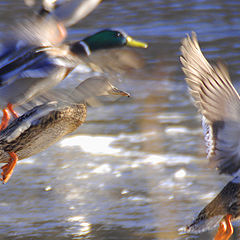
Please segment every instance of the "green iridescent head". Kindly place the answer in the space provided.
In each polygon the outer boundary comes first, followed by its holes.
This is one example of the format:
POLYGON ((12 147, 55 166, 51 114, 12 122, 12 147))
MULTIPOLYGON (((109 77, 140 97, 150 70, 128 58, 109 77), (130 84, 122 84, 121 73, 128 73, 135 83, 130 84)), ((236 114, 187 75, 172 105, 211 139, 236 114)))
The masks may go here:
POLYGON ((122 31, 116 30, 106 29, 101 31, 100 31, 90 36, 83 39, 82 42, 83 42, 89 47, 90 51, 94 51, 96 50, 103 49, 116 48, 126 46, 134 47, 147 48, 148 44, 138 41, 135 40, 122 31))

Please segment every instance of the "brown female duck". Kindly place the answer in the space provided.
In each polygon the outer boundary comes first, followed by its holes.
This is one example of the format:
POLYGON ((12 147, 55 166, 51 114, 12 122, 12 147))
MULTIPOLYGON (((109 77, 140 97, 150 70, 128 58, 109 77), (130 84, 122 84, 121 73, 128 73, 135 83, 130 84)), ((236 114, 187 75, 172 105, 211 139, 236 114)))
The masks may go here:
POLYGON ((8 181, 12 174, 17 161, 31 156, 47 148, 69 133, 70 133, 80 126, 85 121, 86 115, 86 101, 90 98, 102 95, 116 95, 129 96, 129 94, 114 87, 109 81, 102 77, 94 77, 86 80, 82 83, 70 94, 74 103, 64 102, 51 102, 35 107, 16 119, 5 129, 0 133, 0 162, 7 163, 2 168, 2 182, 5 183, 8 181))

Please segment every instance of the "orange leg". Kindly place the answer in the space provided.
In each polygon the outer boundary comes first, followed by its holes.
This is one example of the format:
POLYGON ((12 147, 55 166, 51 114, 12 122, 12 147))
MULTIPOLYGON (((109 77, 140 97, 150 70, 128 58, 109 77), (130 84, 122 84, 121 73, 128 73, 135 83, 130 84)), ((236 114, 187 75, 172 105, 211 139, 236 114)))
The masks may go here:
POLYGON ((228 240, 231 236, 233 233, 233 228, 231 223, 231 219, 232 215, 229 214, 225 216, 221 221, 219 225, 218 231, 214 239, 215 240, 228 240))
POLYGON ((19 117, 15 110, 13 109, 13 105, 9 103, 8 103, 7 107, 8 109, 12 114, 14 118, 18 118, 19 117))
POLYGON ((0 179, 3 183, 7 183, 11 176, 18 160, 18 156, 13 152, 9 152, 10 158, 8 163, 1 167, 2 171, 1 176, 2 174, 2 178, 0 179))
POLYGON ((3 114, 2 121, 0 127, 0 131, 6 128, 10 119, 10 115, 7 109, 5 109, 7 108, 3 109, 3 114))
POLYGON ((66 37, 67 35, 67 31, 65 27, 62 23, 58 23, 57 25, 59 32, 60 36, 59 37, 59 41, 58 39, 59 43, 63 41, 66 37))

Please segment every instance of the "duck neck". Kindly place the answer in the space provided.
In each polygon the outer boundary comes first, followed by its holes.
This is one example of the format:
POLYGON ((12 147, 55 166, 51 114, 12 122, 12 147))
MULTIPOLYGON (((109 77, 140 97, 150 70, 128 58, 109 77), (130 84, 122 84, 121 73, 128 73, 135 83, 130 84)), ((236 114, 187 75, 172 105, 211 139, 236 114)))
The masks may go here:
POLYGON ((91 55, 91 51, 88 45, 83 41, 79 41, 77 42, 76 42, 72 44, 71 43, 70 49, 72 52, 78 55, 84 56, 88 56, 91 55))

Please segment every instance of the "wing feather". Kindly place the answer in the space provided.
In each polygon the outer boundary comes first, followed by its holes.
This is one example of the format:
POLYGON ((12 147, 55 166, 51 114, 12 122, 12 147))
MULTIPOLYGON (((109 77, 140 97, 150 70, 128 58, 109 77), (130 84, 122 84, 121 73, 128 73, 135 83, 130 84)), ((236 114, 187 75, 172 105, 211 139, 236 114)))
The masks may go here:
POLYGON ((220 173, 234 174, 240 167, 240 99, 239 95, 232 84, 227 68, 223 63, 219 62, 215 65, 211 66, 202 53, 195 33, 192 33, 192 37, 188 36, 182 41, 181 51, 182 53, 180 60, 183 66, 183 72, 187 75, 185 79, 189 87, 189 91, 194 100, 199 111, 203 116, 203 126, 208 156, 211 165, 217 167, 220 173))

